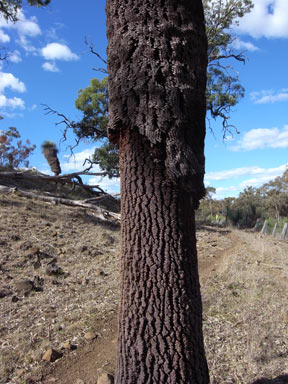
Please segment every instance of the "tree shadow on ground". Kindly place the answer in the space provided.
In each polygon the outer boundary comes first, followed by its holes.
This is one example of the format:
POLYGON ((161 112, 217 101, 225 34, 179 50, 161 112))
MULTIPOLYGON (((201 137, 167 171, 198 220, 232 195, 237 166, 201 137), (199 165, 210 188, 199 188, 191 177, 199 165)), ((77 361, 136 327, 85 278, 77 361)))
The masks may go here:
POLYGON ((257 380, 251 384, 288 384, 288 375, 282 375, 272 379, 262 378, 257 380))

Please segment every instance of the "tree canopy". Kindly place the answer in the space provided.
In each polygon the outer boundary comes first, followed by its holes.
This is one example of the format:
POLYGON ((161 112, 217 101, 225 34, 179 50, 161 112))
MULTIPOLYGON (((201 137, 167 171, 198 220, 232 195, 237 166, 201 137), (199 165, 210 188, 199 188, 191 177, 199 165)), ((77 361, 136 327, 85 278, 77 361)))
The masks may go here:
MULTIPOLYGON (((232 62, 245 62, 244 52, 237 49, 236 38, 233 34, 233 28, 245 14, 250 12, 253 7, 252 0, 203 0, 207 36, 208 40, 208 58, 206 100, 207 117, 210 126, 210 119, 221 119, 224 137, 235 128, 230 122, 232 109, 244 95, 244 89, 239 81, 237 72, 233 69, 232 62)), ((70 122, 67 118, 66 123, 71 127, 79 140, 88 139, 95 142, 100 141, 102 147, 96 149, 92 160, 103 170, 109 172, 111 176, 119 176, 118 149, 112 144, 108 143, 106 130, 108 122, 108 96, 107 77, 100 80, 95 78, 90 81, 90 86, 80 90, 74 105, 84 114, 79 122, 70 122)), ((99 58, 92 45, 89 50, 99 58)), ((106 62, 100 57, 101 61, 106 62)))
POLYGON ((223 135, 225 136, 230 127, 234 127, 230 123, 230 116, 232 108, 237 104, 244 95, 244 88, 239 82, 238 75, 234 70, 231 64, 231 60, 234 60, 245 63, 245 56, 243 52, 237 50, 235 44, 237 38, 232 33, 231 28, 239 23, 239 19, 251 11, 253 5, 251 0, 203 0, 206 25, 206 31, 208 42, 208 59, 207 80, 206 95, 207 111, 213 119, 219 118, 222 119, 223 135))
MULTIPOLYGON (((19 9, 23 8, 24 2, 25 1, 19 0, 3 0, 1 1, 0 2, 0 13, 3 15, 5 19, 10 21, 15 22, 17 21, 19 16, 18 13, 19 9)), ((50 2, 52 0, 27 0, 27 3, 32 6, 40 7, 43 6, 47 6, 50 2)))

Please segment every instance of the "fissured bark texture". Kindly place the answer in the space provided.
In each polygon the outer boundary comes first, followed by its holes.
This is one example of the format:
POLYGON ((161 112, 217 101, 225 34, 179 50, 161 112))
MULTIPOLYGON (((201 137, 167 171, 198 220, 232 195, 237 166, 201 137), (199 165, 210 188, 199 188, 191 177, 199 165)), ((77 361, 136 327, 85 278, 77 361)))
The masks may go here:
POLYGON ((122 263, 121 267, 122 281, 119 329, 118 364, 116 375, 116 384, 209 384, 208 371, 204 351, 202 331, 202 309, 198 274, 194 216, 192 195, 170 181, 165 175, 165 166, 164 161, 155 160, 151 155, 150 142, 135 131, 127 131, 126 137, 121 137, 121 202, 122 224, 122 263))
POLYGON ((108 134, 111 141, 117 142, 122 128, 136 129, 147 138, 156 151, 161 153, 161 157, 165 159, 166 173, 169 178, 202 197, 203 193, 205 117, 206 109, 205 93, 206 83, 207 45, 202 4, 201 0, 107 0, 106 6, 107 16, 109 91, 109 115, 108 134))
POLYGON ((203 194, 205 118, 206 106, 205 100, 207 48, 202 4, 201 0, 106 0, 107 18, 109 90, 109 121, 108 134, 110 141, 119 143, 121 182, 122 241, 122 272, 118 354, 116 384, 209 384, 209 378, 203 343, 202 326, 202 311, 197 262, 194 210, 203 194))

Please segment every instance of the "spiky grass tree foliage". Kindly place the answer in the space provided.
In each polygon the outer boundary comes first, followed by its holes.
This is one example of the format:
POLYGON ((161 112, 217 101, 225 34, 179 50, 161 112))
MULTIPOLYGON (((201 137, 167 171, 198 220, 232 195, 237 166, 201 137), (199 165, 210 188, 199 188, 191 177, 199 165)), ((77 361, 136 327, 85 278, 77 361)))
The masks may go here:
POLYGON ((46 141, 42 144, 41 149, 42 147, 42 152, 48 163, 52 171, 56 176, 60 174, 61 173, 61 169, 59 160, 57 154, 58 154, 58 150, 55 143, 50 141, 46 141))

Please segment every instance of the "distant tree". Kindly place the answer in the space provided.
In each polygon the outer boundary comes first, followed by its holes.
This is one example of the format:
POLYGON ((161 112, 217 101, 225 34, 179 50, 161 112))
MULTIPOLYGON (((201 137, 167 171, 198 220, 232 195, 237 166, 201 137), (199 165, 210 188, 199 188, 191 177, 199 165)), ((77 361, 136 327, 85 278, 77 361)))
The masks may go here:
POLYGON ((13 169, 21 167, 19 166, 28 167, 29 165, 28 158, 37 146, 35 145, 31 145, 30 141, 27 139, 24 145, 20 138, 20 134, 15 127, 10 127, 7 131, 0 130, 0 167, 7 167, 13 169))
POLYGON ((61 173, 61 169, 59 160, 57 154, 58 154, 58 150, 55 143, 50 141, 46 141, 42 144, 41 149, 42 147, 42 152, 48 163, 52 171, 56 176, 60 174, 61 173))
POLYGON ((279 221, 281 217, 288 217, 288 168, 281 176, 277 177, 259 188, 259 192, 261 193, 266 209, 268 215, 276 218, 277 221, 279 221))
MULTIPOLYGON (((204 0, 203 2, 208 40, 208 58, 206 94, 207 112, 214 119, 220 118, 222 120, 223 132, 224 137, 233 126, 230 122, 232 109, 244 95, 244 89, 238 80, 238 76, 231 64, 231 60, 235 60, 241 62, 245 62, 245 58, 244 53, 238 50, 234 44, 236 39, 231 32, 232 25, 237 24, 239 18, 250 12, 253 6, 252 0, 231 0, 227 1, 219 0, 204 0)), ((117 155, 118 149, 112 144, 107 144, 106 135, 106 129, 108 121, 108 97, 107 78, 102 79, 101 81, 95 78, 91 80, 90 85, 84 89, 79 91, 79 95, 75 102, 76 107, 83 112, 83 117, 79 122, 74 124, 74 131, 79 138, 87 138, 96 142, 101 139, 103 142, 102 150, 96 149, 93 159, 95 163, 100 165, 101 169, 109 172, 113 176, 119 174, 119 163, 117 160, 117 155)), ((93 49, 90 50, 95 53, 93 49)))
MULTIPOLYGON (((0 3, 0 12, 4 17, 5 19, 10 21, 15 22, 18 20, 19 14, 18 12, 23 6, 24 1, 20 0, 1 0, 0 3)), ((43 6, 47 6, 50 2, 52 0, 29 0, 27 1, 29 5, 39 7, 43 6)))
POLYGON ((227 213, 230 220, 232 224, 242 228, 252 228, 256 225, 257 219, 263 217, 264 209, 263 203, 263 199, 260 193, 259 189, 250 186, 246 188, 240 193, 238 198, 233 201, 233 205, 230 206, 227 213))

